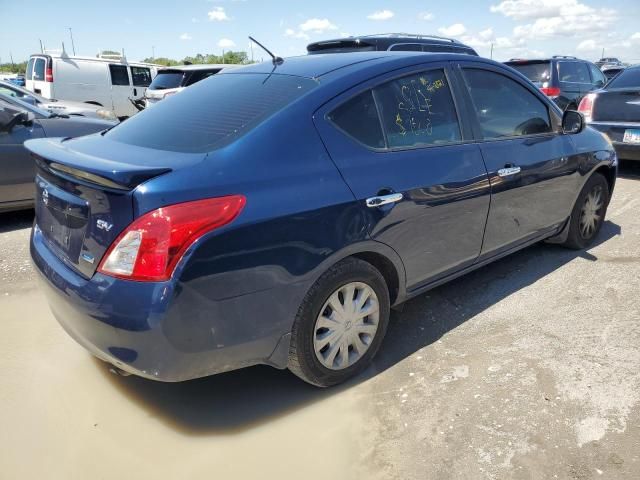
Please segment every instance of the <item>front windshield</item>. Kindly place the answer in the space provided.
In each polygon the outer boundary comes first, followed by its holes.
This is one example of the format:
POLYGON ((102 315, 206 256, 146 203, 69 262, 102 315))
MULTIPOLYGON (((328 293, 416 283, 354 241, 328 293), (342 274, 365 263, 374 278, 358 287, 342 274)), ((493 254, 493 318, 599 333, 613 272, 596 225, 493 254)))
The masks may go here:
POLYGON ((41 118, 49 118, 55 115, 40 108, 31 105, 23 101, 18 98, 7 95, 0 92, 0 100, 9 104, 15 108, 16 107, 30 112, 35 114, 41 118))

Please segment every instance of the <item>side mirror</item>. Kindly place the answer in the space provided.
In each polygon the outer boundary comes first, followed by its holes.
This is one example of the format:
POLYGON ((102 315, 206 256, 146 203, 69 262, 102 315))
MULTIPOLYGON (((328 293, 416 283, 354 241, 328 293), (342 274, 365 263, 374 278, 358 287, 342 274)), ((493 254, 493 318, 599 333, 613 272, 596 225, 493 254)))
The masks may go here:
POLYGON ((563 115, 562 124, 562 130, 564 134, 577 134, 583 131, 585 126, 585 120, 582 114, 576 111, 570 110, 566 110, 563 115))
POLYGON ((4 110, 0 116, 0 131, 10 133, 16 125, 24 125, 28 124, 34 120, 35 116, 25 111, 16 112, 12 114, 7 114, 9 113, 4 110))

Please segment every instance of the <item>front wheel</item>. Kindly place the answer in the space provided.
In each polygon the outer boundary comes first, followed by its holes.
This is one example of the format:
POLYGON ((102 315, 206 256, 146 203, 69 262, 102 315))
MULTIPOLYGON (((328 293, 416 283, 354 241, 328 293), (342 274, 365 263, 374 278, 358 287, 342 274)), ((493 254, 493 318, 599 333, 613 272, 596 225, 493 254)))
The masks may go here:
POLYGON ((383 276, 370 264, 354 257, 340 262, 327 271, 314 285, 307 294, 299 310, 294 323, 289 355, 289 369, 304 381, 320 387, 328 387, 342 382, 359 373, 367 367, 380 347, 388 325, 390 306, 389 292, 383 276))
POLYGON ((598 173, 594 173, 586 183, 579 195, 571 215, 569 230, 567 239, 563 246, 574 249, 582 249, 591 245, 602 227, 606 213, 609 201, 609 189, 608 184, 604 176, 598 173))

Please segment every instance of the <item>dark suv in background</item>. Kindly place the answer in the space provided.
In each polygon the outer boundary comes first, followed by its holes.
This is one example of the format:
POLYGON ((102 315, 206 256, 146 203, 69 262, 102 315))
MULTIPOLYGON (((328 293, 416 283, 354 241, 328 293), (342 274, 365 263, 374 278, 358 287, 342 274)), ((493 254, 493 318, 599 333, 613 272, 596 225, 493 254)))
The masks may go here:
POLYGON ((588 61, 569 56, 554 56, 547 59, 513 59, 505 63, 520 72, 535 84, 546 95, 552 99, 564 110, 569 109, 576 110, 581 100, 587 93, 603 87, 608 80, 596 65, 588 61))
POLYGON ((419 35, 404 33, 390 33, 388 34, 379 34, 355 37, 351 37, 315 42, 308 45, 307 50, 309 54, 330 53, 338 53, 358 51, 419 51, 435 53, 459 53, 478 56, 475 50, 459 41, 451 38, 428 35, 419 35))

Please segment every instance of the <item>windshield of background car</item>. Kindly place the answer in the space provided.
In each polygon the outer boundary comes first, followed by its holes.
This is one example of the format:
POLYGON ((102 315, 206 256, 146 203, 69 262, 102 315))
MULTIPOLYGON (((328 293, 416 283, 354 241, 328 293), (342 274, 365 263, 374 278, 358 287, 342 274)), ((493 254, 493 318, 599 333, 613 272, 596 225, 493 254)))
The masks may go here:
POLYGON ((506 64, 520 72, 537 86, 542 86, 543 83, 551 80, 551 62, 507 62, 506 64))
POLYGON ((184 73, 179 71, 171 71, 169 72, 158 72, 158 73, 149 86, 149 89, 154 90, 160 90, 176 88, 180 87, 182 83, 184 77, 184 73))
POLYGON ((109 131, 105 136, 115 141, 148 148, 181 152, 198 153, 208 152, 230 143, 257 126, 269 117, 307 93, 317 85, 315 80, 290 75, 266 74, 218 74, 195 84, 177 95, 169 97, 152 108, 141 112, 109 131))
POLYGON ((633 68, 629 69, 624 69, 621 73, 611 80, 607 86, 607 89, 620 88, 636 88, 640 89, 640 68, 633 68))
POLYGON ((42 118, 49 118, 52 114, 47 111, 29 104, 15 97, 5 95, 0 92, 0 99, 6 103, 12 105, 12 109, 13 108, 20 110, 25 110, 33 113, 37 115, 42 118))

